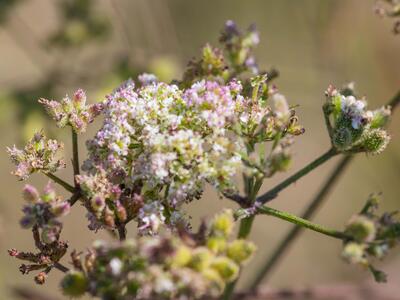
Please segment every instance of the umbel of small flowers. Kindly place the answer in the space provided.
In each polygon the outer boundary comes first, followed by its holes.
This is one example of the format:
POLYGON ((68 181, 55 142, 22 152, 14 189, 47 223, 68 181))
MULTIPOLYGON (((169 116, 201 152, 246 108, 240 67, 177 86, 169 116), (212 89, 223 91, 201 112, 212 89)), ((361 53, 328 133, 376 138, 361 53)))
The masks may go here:
POLYGON ((31 174, 36 172, 53 173, 60 169, 65 167, 65 162, 61 159, 58 158, 58 154, 59 150, 63 149, 63 144, 58 142, 55 140, 47 139, 42 132, 37 132, 34 136, 23 149, 18 149, 15 145, 11 148, 6 148, 12 162, 18 167, 12 174, 18 177, 19 180, 26 180, 31 174))
POLYGON ((339 152, 350 153, 367 152, 365 153, 377 154, 381 153, 389 143, 390 137, 384 128, 388 123, 391 112, 389 107, 382 107, 376 110, 367 110, 367 104, 365 99, 357 99, 351 86, 344 89, 340 92, 331 85, 326 92, 327 101, 324 107, 324 111, 327 122, 328 129, 332 142, 333 147, 339 152))
POLYGON ((43 105, 50 116, 57 122, 57 126, 61 128, 65 127, 67 125, 71 126, 76 133, 82 133, 86 131, 87 125, 93 122, 94 118, 100 114, 102 109, 102 104, 100 103, 91 104, 89 105, 86 103, 87 99, 85 92, 79 88, 73 95, 72 99, 67 96, 59 102, 54 100, 40 99, 39 103, 44 104, 43 105))
POLYGON ((106 299, 209 299, 220 294, 227 283, 236 279, 239 272, 239 266, 247 261, 255 250, 254 244, 243 240, 228 241, 234 226, 233 211, 226 210, 216 216, 208 226, 203 224, 197 234, 188 233, 183 227, 178 236, 173 236, 169 233, 161 234, 155 237, 144 237, 134 240, 130 239, 113 244, 97 241, 87 252, 83 259, 74 251, 72 255, 74 269, 65 275, 61 283, 61 287, 65 295, 75 297, 81 296, 86 293, 106 299))
POLYGON ((391 212, 380 215, 376 214, 379 200, 376 195, 371 195, 364 207, 359 214, 353 216, 348 223, 344 232, 350 238, 344 242, 344 246, 342 256, 346 261, 353 264, 357 264, 369 269, 377 282, 386 282, 386 275, 383 271, 378 270, 372 265, 371 260, 375 258, 381 260, 387 255, 390 249, 398 245, 400 241, 400 223, 397 217, 398 212, 391 212))

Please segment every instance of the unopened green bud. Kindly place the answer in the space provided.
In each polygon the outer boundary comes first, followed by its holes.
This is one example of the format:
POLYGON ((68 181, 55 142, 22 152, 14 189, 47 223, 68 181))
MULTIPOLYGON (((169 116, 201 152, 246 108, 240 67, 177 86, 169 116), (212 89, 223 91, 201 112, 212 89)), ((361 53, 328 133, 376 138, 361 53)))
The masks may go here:
POLYGON ((192 257, 191 248, 190 250, 187 246, 181 245, 183 246, 179 246, 176 251, 171 260, 171 265, 174 267, 183 267, 185 266, 191 261, 192 257))
POLYGON ((362 142, 360 146, 362 150, 368 153, 375 154, 379 154, 384 151, 384 150, 387 146, 390 140, 390 137, 385 130, 379 129, 375 129, 366 133, 363 138, 362 142))
POLYGON ((211 226, 213 234, 220 236, 228 237, 232 232, 234 225, 234 219, 232 210, 228 209, 226 209, 221 213, 215 216, 211 226))
POLYGON ((190 267, 198 271, 202 271, 209 267, 211 263, 213 256, 212 254, 207 248, 203 247, 199 247, 193 251, 192 256, 190 263, 190 267))
POLYGON ((374 240, 376 234, 376 230, 374 222, 368 218, 364 216, 360 215, 356 215, 351 219, 349 223, 346 227, 345 233, 353 238, 355 241, 360 242, 370 242, 374 240))
POLYGON ((360 264, 367 265, 368 263, 364 256, 364 249, 365 249, 364 245, 353 242, 350 242, 345 245, 343 250, 342 253, 342 257, 348 262, 354 264, 360 264))
POLYGON ((202 275, 208 280, 212 282, 214 286, 219 290, 217 291, 222 291, 225 287, 225 283, 223 279, 222 279, 220 275, 216 270, 211 268, 206 268, 208 269, 203 270, 202 275))
POLYGON ((390 118, 391 112, 390 107, 383 107, 381 108, 376 110, 372 112, 372 116, 373 115, 370 123, 370 127, 374 129, 377 128, 381 128, 387 125, 388 122, 390 118))
POLYGON ((70 272, 63 278, 61 282, 61 286, 63 293, 67 296, 75 297, 79 297, 83 295, 86 291, 88 286, 88 281, 84 274, 81 272, 75 271, 71 271, 73 272, 70 272))
POLYGON ((230 282, 236 279, 239 273, 239 266, 232 260, 226 257, 217 257, 212 261, 211 268, 212 268, 218 272, 219 274, 225 281, 230 282))
POLYGON ((226 242, 225 238, 221 237, 210 237, 207 241, 207 247, 213 252, 217 254, 222 253, 226 248, 226 242))
POLYGON ((236 240, 232 242, 228 245, 227 252, 227 256, 237 263, 239 264, 244 262, 250 258, 255 251, 256 247, 253 243, 240 239, 241 240, 236 240))

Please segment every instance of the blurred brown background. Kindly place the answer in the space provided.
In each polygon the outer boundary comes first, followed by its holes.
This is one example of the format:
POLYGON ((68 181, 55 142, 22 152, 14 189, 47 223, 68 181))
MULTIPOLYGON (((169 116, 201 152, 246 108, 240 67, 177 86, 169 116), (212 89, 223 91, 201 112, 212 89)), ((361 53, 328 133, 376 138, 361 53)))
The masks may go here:
MULTIPOLYGON (((379 19, 373 12, 374 1, 358 0, 273 0, 206 0, 198 1, 176 0, 95 0, 90 12, 93 24, 79 23, 80 17, 88 21, 85 11, 82 16, 66 15, 60 4, 72 1, 29 0, 0 1, 0 149, 4 150, 0 163, 1 170, 0 221, 0 299, 15 299, 8 294, 11 287, 22 286, 37 289, 31 276, 22 276, 18 270, 18 261, 7 256, 6 249, 13 247, 22 250, 34 250, 30 232, 19 227, 22 184, 10 175, 12 167, 5 154, 5 147, 14 144, 20 145, 36 130, 44 127, 48 133, 65 141, 67 150, 70 146, 68 131, 57 131, 53 124, 48 122, 37 102, 38 96, 58 99, 80 87, 88 91, 90 101, 98 101, 118 83, 142 71, 155 72, 163 81, 178 78, 190 57, 198 55, 200 47, 207 42, 217 45, 219 31, 227 19, 235 20, 242 28, 256 22, 262 41, 256 52, 262 68, 277 67, 282 74, 276 83, 292 104, 299 104, 298 112, 307 133, 297 139, 291 173, 327 150, 329 143, 324 127, 321 105, 324 100, 323 93, 329 83, 340 85, 351 80, 355 80, 357 90, 368 98, 371 108, 386 103, 400 87, 400 37, 391 34, 392 21, 379 19)), ((384 192, 383 210, 399 210, 400 141, 399 134, 400 118, 397 114, 391 125, 392 142, 383 155, 374 157, 359 156, 350 167, 314 220, 328 226, 341 228, 351 215, 360 208, 371 192, 384 192)), ((317 284, 356 283, 372 279, 368 273, 343 263, 339 257, 341 242, 307 231, 297 242, 270 278, 269 284, 274 287, 308 286, 317 284)), ((272 206, 297 213, 309 202, 335 163, 333 160, 282 193, 272 206)), ((290 226, 265 215, 257 219, 251 238, 259 245, 259 251, 244 273, 241 284, 245 283, 249 276, 273 248, 290 226)), ((75 207, 65 224, 64 236, 74 248, 84 250, 94 239, 106 236, 89 232, 82 208, 75 207)), ((208 216, 231 203, 220 201, 212 191, 207 191, 203 199, 186 208, 195 217, 208 216)), ((400 255, 395 253, 384 262, 391 284, 400 284, 400 255)), ((57 295, 60 275, 53 271, 44 289, 49 295, 57 295)), ((275 179, 265 181, 263 189, 267 189, 289 174, 279 174, 275 179)), ((39 174, 32 177, 33 184, 43 185, 46 181, 39 174)), ((70 169, 59 175, 71 182, 70 169)), ((90 137, 98 126, 98 122, 86 136, 90 137)), ((85 151, 83 138, 81 142, 81 158, 85 151)))

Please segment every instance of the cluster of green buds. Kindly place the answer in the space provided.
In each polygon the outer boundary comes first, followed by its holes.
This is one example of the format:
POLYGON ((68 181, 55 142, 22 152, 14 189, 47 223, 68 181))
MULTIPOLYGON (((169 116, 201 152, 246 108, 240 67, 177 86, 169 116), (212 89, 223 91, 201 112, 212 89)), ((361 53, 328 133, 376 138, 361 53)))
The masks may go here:
POLYGON ((87 42, 94 40, 99 40, 107 36, 107 35, 110 30, 110 22, 103 16, 95 11, 95 1, 91 0, 63 0, 60 4, 60 10, 63 20, 59 29, 50 37, 49 42, 50 44, 61 47, 66 47, 80 46, 87 42))
POLYGON ((400 34, 400 1, 398 0, 378 0, 380 1, 376 1, 375 11, 379 16, 383 17, 387 17, 391 18, 395 20, 393 27, 393 32, 396 34, 400 34))
POLYGON ((185 87, 190 86, 195 82, 205 79, 218 81, 222 83, 228 82, 233 78, 244 72, 248 72, 252 75, 257 75, 259 71, 253 52, 254 48, 259 44, 259 36, 255 26, 251 26, 245 33, 241 32, 237 26, 232 20, 226 22, 225 27, 221 34, 220 39, 223 49, 215 48, 208 44, 203 47, 201 58, 190 61, 181 83, 185 87))
POLYGON ((400 222, 394 218, 397 212, 385 213, 377 216, 376 211, 378 207, 378 199, 376 195, 371 195, 366 204, 359 214, 353 216, 347 225, 344 232, 348 237, 345 241, 342 256, 346 261, 353 264, 357 264, 369 269, 377 282, 386 282, 386 273, 376 269, 371 263, 371 258, 382 259, 387 255, 389 250, 397 245, 400 241, 400 222))
POLYGON ((47 139, 42 132, 38 132, 33 137, 26 145, 23 149, 18 149, 15 145, 11 148, 6 148, 12 162, 17 166, 16 170, 11 173, 18 177, 19 180, 26 180, 31 174, 36 172, 53 173, 60 169, 65 167, 65 162, 61 159, 57 158, 59 150, 63 148, 63 144, 51 139, 47 139))
POLYGON ((289 106, 285 96, 278 92, 276 88, 271 88, 267 81, 268 79, 267 75, 260 75, 252 78, 250 84, 251 84, 250 97, 246 99, 240 110, 239 121, 235 126, 234 131, 244 138, 247 148, 247 153, 243 153, 242 159, 245 164, 250 167, 246 171, 254 174, 258 177, 271 177, 277 172, 286 170, 290 163, 291 158, 290 147, 293 142, 293 136, 297 136, 303 134, 305 130, 302 126, 298 124, 298 118, 294 109, 289 106), (269 155, 265 155, 266 142, 272 142, 273 144, 269 155), (258 143, 261 151, 255 151, 258 143))
POLYGON ((389 120, 391 112, 390 107, 382 107, 379 109, 371 111, 366 109, 367 104, 364 99, 357 99, 351 87, 348 87, 340 91, 331 86, 326 90, 327 101, 324 106, 324 113, 326 118, 327 124, 333 147, 339 152, 352 153, 364 152, 374 154, 379 154, 384 150, 389 142, 390 137, 384 128, 387 124, 389 120))
POLYGON ((256 248, 252 243, 241 240, 228 241, 234 226, 233 212, 227 210, 216 216, 208 226, 202 226, 197 235, 182 231, 179 237, 166 234, 150 237, 143 237, 114 244, 110 244, 103 242, 96 242, 83 259, 76 252, 72 253, 73 270, 66 274, 61 283, 61 287, 65 295, 75 297, 88 293, 104 299, 208 299, 220 295, 227 283, 236 279, 239 272, 240 265, 247 261, 256 248))
POLYGON ((85 92, 79 88, 73 95, 72 99, 67 96, 59 102, 54 100, 40 99, 39 101, 45 108, 50 117, 54 119, 57 123, 58 127, 62 128, 66 126, 71 126, 76 133, 82 133, 86 131, 88 125, 94 121, 94 118, 100 114, 102 110, 102 104, 100 103, 91 104, 89 105, 86 103, 87 99, 85 92))
POLYGON ((70 206, 69 202, 56 195, 56 192, 49 181, 41 195, 36 188, 30 185, 25 185, 23 192, 24 199, 27 203, 23 209, 24 216, 21 220, 20 223, 23 228, 31 228, 35 226, 41 230, 41 239, 45 244, 49 244, 59 239, 59 235, 62 228, 62 223, 57 219, 68 214, 70 210, 70 206))

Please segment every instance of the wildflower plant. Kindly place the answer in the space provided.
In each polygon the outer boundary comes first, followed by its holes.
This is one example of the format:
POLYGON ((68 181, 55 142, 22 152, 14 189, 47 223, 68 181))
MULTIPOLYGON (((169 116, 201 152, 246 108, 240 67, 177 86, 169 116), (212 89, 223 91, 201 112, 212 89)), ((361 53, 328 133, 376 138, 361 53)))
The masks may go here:
MULTIPOLYGON (((200 58, 191 61, 182 78, 171 83, 159 82, 153 74, 142 74, 136 82, 130 79, 117 88, 100 103, 87 105, 85 92, 80 90, 60 101, 40 99, 40 103, 58 126, 71 128, 73 147, 73 185, 53 174, 66 164, 55 156, 62 144, 46 139, 42 133, 37 133, 22 151, 15 147, 7 150, 17 167, 15 174, 21 179, 27 179, 31 173, 42 172, 73 195, 62 201, 50 183, 41 194, 30 184, 24 188, 25 207, 21 224, 23 228, 31 228, 38 253, 9 251, 11 256, 30 262, 21 266, 21 272, 40 271, 34 279, 41 285, 50 271, 54 268, 66 273, 60 285, 65 296, 78 297, 86 293, 102 299, 191 299, 230 298, 242 267, 255 252, 255 245, 247 240, 255 217, 264 213, 344 241, 343 256, 347 261, 367 266, 378 281, 383 281, 383 273, 372 266, 369 257, 381 258, 398 242, 400 234, 395 214, 376 215, 373 197, 362 211, 351 219, 344 231, 331 230, 307 220, 265 205, 276 198, 281 191, 334 156, 360 153, 381 154, 391 139, 385 128, 390 118, 391 106, 385 106, 376 110, 367 110, 365 100, 356 96, 351 86, 338 90, 331 85, 326 92, 327 102, 322 106, 332 147, 326 153, 267 192, 259 195, 264 179, 288 170, 291 159, 291 149, 296 137, 305 133, 294 108, 271 82, 279 74, 275 70, 261 71, 252 52, 260 40, 254 25, 242 33, 232 21, 228 21, 221 35, 222 49, 206 45, 202 50, 200 58), (114 231, 120 240, 115 242, 97 241, 84 254, 73 250, 71 254, 72 265, 70 269, 59 261, 66 255, 68 244, 62 240, 62 219, 77 202, 87 210, 88 229, 114 231), (207 201, 201 197, 206 185, 212 186, 219 195, 240 205, 236 211, 224 210, 208 222, 202 222, 197 232, 193 231, 191 220, 184 208, 194 200, 207 201), (86 143, 88 154, 81 166, 78 157, 78 138, 100 114, 102 126, 86 143), (138 236, 127 235, 126 225, 132 221, 137 222, 138 236), (231 239, 236 221, 240 221, 237 239, 231 239), (238 174, 242 174, 244 190, 239 189, 238 174)), ((398 94, 391 104, 395 106, 400 100, 398 94)))

